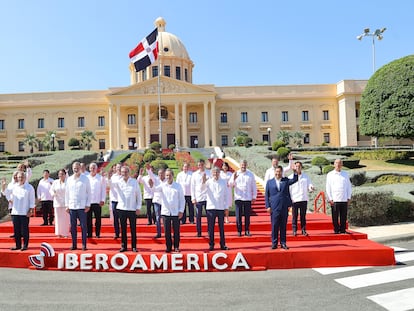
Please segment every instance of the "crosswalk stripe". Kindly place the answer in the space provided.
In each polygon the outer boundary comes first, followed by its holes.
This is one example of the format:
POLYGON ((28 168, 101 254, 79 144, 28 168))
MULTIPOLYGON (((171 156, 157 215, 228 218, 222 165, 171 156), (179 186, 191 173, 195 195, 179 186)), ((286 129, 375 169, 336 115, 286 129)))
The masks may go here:
POLYGON ((393 248, 395 252, 404 251, 408 249, 399 247, 394 246, 391 246, 391 248, 393 248))
POLYGON ((390 270, 372 273, 343 278, 335 279, 335 281, 347 287, 352 289, 365 287, 392 282, 410 279, 414 278, 414 266, 409 266, 411 267, 398 268, 390 270))
POLYGON ((413 261, 414 259, 414 252, 409 252, 407 253, 401 253, 395 254, 395 258, 397 262, 402 262, 413 261))
POLYGON ((318 268, 314 268, 313 270, 323 275, 328 275, 333 274, 346 272, 364 269, 369 268, 368 266, 350 266, 346 267, 336 267, 318 268))
POLYGON ((384 308, 390 311, 406 311, 414 309, 414 288, 409 288, 405 289, 376 295, 366 297, 384 308))

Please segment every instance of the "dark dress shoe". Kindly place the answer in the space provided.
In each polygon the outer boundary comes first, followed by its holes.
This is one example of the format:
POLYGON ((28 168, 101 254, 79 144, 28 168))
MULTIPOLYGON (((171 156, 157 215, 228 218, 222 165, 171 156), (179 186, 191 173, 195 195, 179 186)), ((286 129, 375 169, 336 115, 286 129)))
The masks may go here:
POLYGON ((75 246, 73 246, 69 249, 72 250, 77 250, 77 247, 75 246))
POLYGON ((180 253, 180 252, 179 248, 175 248, 174 251, 176 253, 180 253))
POLYGON ((307 236, 308 236, 308 232, 307 234, 306 230, 302 230, 302 235, 307 236))
POLYGON ((134 253, 138 252, 136 248, 132 248, 132 252, 136 252, 134 253))
POLYGON ((127 251, 127 249, 122 247, 119 251, 119 252, 123 252, 127 251))
POLYGON ((241 232, 238 232, 238 236, 241 237, 242 236, 241 232))
POLYGON ((14 238, 16 236, 14 234, 9 236, 10 238, 14 238))
POLYGON ((293 232, 293 236, 297 236, 297 234, 296 230, 294 231, 293 232))
POLYGON ((49 224, 46 223, 44 223, 39 226, 47 226, 49 224))
POLYGON ((84 251, 88 250, 86 246, 83 246, 82 249, 84 251))
POLYGON ((201 237, 203 235, 201 233, 197 233, 197 237, 201 237))
POLYGON ((119 235, 116 235, 112 238, 117 239, 119 238, 119 235))
POLYGON ((14 247, 10 248, 12 251, 18 250, 22 248, 19 247, 14 247))
POLYGON ((155 239, 160 238, 161 238, 161 235, 159 234, 155 235, 154 238, 157 238, 155 239))
POLYGON ((277 245, 272 245, 271 249, 277 249, 277 245))
POLYGON ((167 253, 171 253, 171 249, 166 249, 165 253, 166 252, 167 253))
POLYGON ((229 248, 228 247, 224 245, 223 247, 222 245, 220 249, 223 250, 229 250, 229 248))
POLYGON ((211 251, 215 250, 214 249, 214 246, 210 246, 209 249, 211 251))
POLYGON ((285 244, 281 244, 281 248, 287 250, 290 248, 285 244))
POLYGON ((28 247, 27 246, 23 246, 21 249, 21 251, 24 251, 28 249, 28 247))
POLYGON ((248 231, 246 231, 245 234, 247 236, 251 236, 251 233, 248 231))

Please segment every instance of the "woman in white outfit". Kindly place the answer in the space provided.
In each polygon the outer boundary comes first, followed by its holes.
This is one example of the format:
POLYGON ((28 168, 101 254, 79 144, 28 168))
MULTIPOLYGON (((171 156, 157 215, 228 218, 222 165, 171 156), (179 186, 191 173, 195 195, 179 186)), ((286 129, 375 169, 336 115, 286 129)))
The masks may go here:
POLYGON ((50 192, 53 197, 53 203, 55 215, 55 234, 60 237, 68 237, 70 232, 70 215, 66 212, 65 205, 65 199, 66 171, 62 169, 58 173, 58 179, 54 180, 50 189, 50 192))
POLYGON ((227 189, 228 193, 227 194, 227 203, 228 209, 225 209, 225 223, 229 223, 229 211, 232 206, 233 202, 232 189, 233 188, 229 186, 229 181, 232 176, 232 173, 230 172, 230 168, 228 164, 228 163, 223 161, 222 165, 222 169, 220 172, 220 178, 226 180, 228 188, 227 189))

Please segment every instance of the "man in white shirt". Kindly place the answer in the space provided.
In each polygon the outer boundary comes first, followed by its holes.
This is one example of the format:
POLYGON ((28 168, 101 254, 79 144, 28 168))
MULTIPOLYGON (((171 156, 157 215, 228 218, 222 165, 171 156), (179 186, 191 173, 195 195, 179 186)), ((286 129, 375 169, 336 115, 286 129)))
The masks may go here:
POLYGON ((87 214, 87 235, 89 238, 92 237, 93 227, 93 214, 95 218, 95 235, 98 239, 100 237, 101 227, 101 222, 102 206, 104 205, 106 198, 106 181, 98 172, 98 167, 96 163, 92 162, 89 166, 90 172, 87 176, 89 180, 91 188, 91 202, 90 209, 87 214))
POLYGON ((253 201, 256 200, 257 194, 257 188, 255 178, 252 172, 247 169, 247 161, 243 159, 240 163, 240 169, 233 174, 233 178, 230 180, 230 184, 234 189, 235 208, 236 216, 236 221, 238 236, 242 236, 242 217, 244 214, 245 224, 245 236, 251 236, 250 229, 250 222, 251 206, 253 201))
POLYGON ((66 211, 70 213, 70 218, 72 242, 72 246, 71 250, 77 250, 77 221, 79 218, 82 234, 82 250, 87 250, 87 230, 86 215, 90 208, 91 192, 90 182, 87 176, 81 173, 79 161, 72 164, 73 175, 70 176, 67 181, 65 191, 65 201, 66 211))
POLYGON ((144 176, 143 175, 144 170, 142 167, 139 172, 139 176, 137 177, 137 181, 138 183, 143 185, 143 198, 145 202, 146 210, 147 221, 147 225, 152 225, 152 223, 156 223, 155 214, 155 212, 153 212, 153 200, 154 192, 152 188, 149 185, 150 176, 148 174, 144 176))
MULTIPOLYGON (((162 200, 161 193, 156 191, 154 191, 153 201, 155 218, 155 222, 157 234, 155 236, 156 239, 161 237, 161 218, 162 200)), ((147 168, 147 173, 150 177, 151 182, 150 183, 150 188, 156 187, 167 182, 167 180, 165 174, 165 169, 161 168, 158 169, 158 176, 155 176, 155 175, 152 170, 152 168, 148 163, 147 168)))
POLYGON ((347 233, 346 230, 347 214, 348 208, 351 198, 352 192, 352 188, 350 180, 348 173, 342 170, 343 163, 341 159, 336 159, 334 163, 334 170, 327 174, 326 185, 326 193, 328 201, 331 206, 332 214, 332 220, 335 234, 343 233, 347 233))
POLYGON ((227 180, 220 178, 220 169, 215 166, 211 169, 212 178, 207 180, 203 180, 206 188, 207 202, 206 207, 207 219, 208 223, 209 241, 209 249, 210 251, 214 250, 214 230, 216 217, 218 221, 219 230, 220 234, 220 250, 229 250, 225 243, 224 224, 224 218, 225 210, 229 209, 227 202, 228 189, 227 180))
POLYGON ((26 182, 26 176, 24 172, 17 172, 17 183, 12 187, 8 198, 9 202, 12 206, 11 211, 12 218, 14 231, 15 247, 12 247, 11 250, 19 250, 24 251, 28 249, 29 237, 29 219, 32 215, 33 211, 35 207, 35 192, 33 186, 26 182), (22 244, 22 237, 23 239, 23 247, 22 244))
POLYGON ((46 168, 43 172, 43 178, 39 182, 37 188, 37 199, 40 203, 42 212, 43 222, 42 226, 52 225, 54 220, 53 207, 53 198, 50 193, 50 189, 54 180, 49 177, 50 172, 46 168))
POLYGON ((130 177, 130 168, 124 165, 121 169, 121 177, 115 187, 115 191, 117 191, 118 203, 117 207, 120 219, 121 231, 121 247, 120 252, 124 252, 127 251, 127 222, 129 220, 131 236, 131 248, 133 252, 137 252, 136 218, 140 211, 142 203, 141 192, 139 185, 136 179, 130 177))
POLYGON ((109 199, 110 201, 113 220, 114 231, 115 233, 114 237, 115 239, 119 238, 120 232, 120 224, 119 217, 117 212, 117 208, 118 200, 116 191, 114 191, 114 188, 116 184, 121 176, 121 169, 122 165, 121 163, 117 163, 114 168, 110 177, 108 181, 109 185, 109 199))
POLYGON ((174 177, 172 169, 165 169, 165 182, 161 182, 159 185, 154 187, 155 193, 159 193, 161 196, 161 214, 163 218, 166 244, 166 252, 168 253, 172 251, 172 247, 174 246, 174 252, 180 252, 179 246, 180 240, 180 220, 183 215, 185 204, 184 194, 181 186, 176 182, 174 182, 174 177), (174 234, 174 240, 172 242, 171 227, 173 228, 174 234))
MULTIPOLYGON (((270 168, 266 170, 264 178, 264 182, 265 186, 266 184, 269 179, 273 179, 275 175, 275 171, 276 169, 279 165, 279 156, 274 156, 273 155, 271 164, 272 164, 270 168)), ((293 155, 290 153, 288 156, 289 162, 288 166, 283 167, 283 176, 290 170, 292 169, 293 163, 293 155)))
MULTIPOLYGON (((292 226, 293 236, 297 236, 297 225, 298 211, 300 214, 300 221, 301 225, 302 235, 307 236, 308 234, 306 230, 306 216, 308 200, 308 192, 313 192, 314 188, 309 177, 302 170, 303 167, 301 162, 298 160, 295 164, 296 172, 298 176, 298 181, 290 186, 289 189, 292 202, 292 226)), ((293 174, 288 177, 293 179, 293 174)))
POLYGON ((189 163, 184 163, 182 169, 182 171, 177 174, 176 181, 178 183, 182 186, 185 198, 186 208, 184 209, 184 213, 180 223, 185 224, 186 222, 186 209, 188 209, 189 221, 192 224, 194 224, 194 206, 191 199, 191 179, 192 173, 189 169, 190 167, 189 163))
POLYGON ((201 221, 202 217, 203 209, 205 210, 206 206, 206 191, 205 186, 203 189, 203 178, 209 179, 210 175, 210 171, 205 169, 205 161, 202 159, 200 159, 197 164, 198 170, 193 173, 191 179, 191 196, 192 202, 196 208, 196 221, 197 237, 202 237, 202 232, 201 221))

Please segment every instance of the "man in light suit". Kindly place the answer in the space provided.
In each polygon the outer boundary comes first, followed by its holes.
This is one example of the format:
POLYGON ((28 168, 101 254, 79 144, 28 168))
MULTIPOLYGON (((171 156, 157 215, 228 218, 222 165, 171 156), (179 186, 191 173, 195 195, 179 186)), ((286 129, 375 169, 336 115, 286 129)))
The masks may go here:
POLYGON ((289 248, 286 244, 286 229, 288 214, 288 207, 292 205, 289 190, 289 186, 297 182, 299 180, 295 170, 292 180, 281 176, 283 176, 283 166, 278 166, 275 171, 275 178, 268 180, 266 184, 265 197, 265 202, 267 210, 271 215, 272 233, 272 249, 276 249, 278 244, 279 236, 279 230, 280 232, 280 244, 282 248, 287 250, 289 248))

